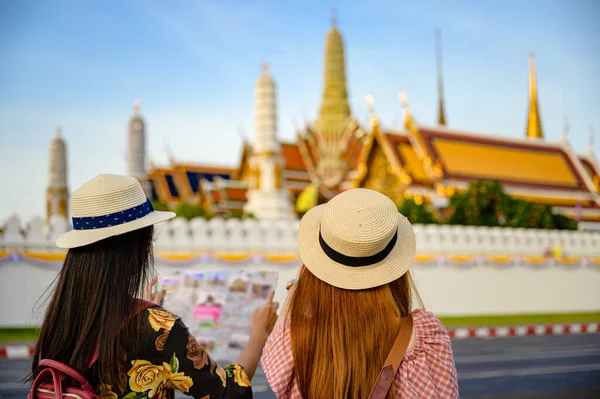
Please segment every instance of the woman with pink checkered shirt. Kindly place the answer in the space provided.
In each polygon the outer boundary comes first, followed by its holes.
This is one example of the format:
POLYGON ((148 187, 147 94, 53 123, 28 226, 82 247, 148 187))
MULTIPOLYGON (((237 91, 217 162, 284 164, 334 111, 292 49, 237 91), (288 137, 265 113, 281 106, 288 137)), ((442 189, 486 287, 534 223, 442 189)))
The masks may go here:
POLYGON ((313 208, 302 219, 298 234, 299 250, 303 265, 300 270, 297 283, 292 286, 287 303, 264 349, 262 364, 272 390, 279 399, 308 399, 459 398, 458 383, 449 336, 440 322, 433 314, 420 309, 413 310, 412 297, 420 300, 409 271, 415 255, 415 236, 409 221, 398 212, 394 203, 381 193, 366 189, 353 189, 339 194, 326 204, 313 208))

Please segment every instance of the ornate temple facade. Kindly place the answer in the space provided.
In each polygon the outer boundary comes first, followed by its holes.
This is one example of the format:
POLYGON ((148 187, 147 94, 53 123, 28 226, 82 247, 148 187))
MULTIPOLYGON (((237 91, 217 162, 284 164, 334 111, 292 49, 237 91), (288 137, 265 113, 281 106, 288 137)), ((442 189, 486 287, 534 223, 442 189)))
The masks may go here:
POLYGON ((537 98, 536 73, 533 54, 530 59, 529 111, 524 138, 497 137, 446 127, 441 69, 441 53, 438 47, 438 81, 439 107, 437 124, 431 126, 420 123, 411 111, 405 94, 401 94, 400 102, 404 110, 404 129, 390 130, 382 127, 373 110, 369 126, 361 126, 353 116, 348 101, 343 38, 334 19, 325 41, 324 83, 318 119, 298 131, 296 142, 282 142, 277 139, 275 99, 275 85, 266 71, 259 77, 255 93, 255 129, 253 143, 244 142, 238 164, 231 167, 218 167, 200 164, 181 164, 172 159, 167 167, 150 166, 146 177, 151 198, 173 205, 183 201, 200 204, 216 215, 227 215, 233 211, 264 212, 255 210, 261 201, 270 201, 280 214, 289 216, 295 207, 300 213, 344 190, 356 187, 365 187, 380 191, 399 203, 405 198, 413 197, 417 203, 428 202, 436 206, 444 206, 455 191, 465 189, 471 180, 493 180, 501 182, 510 195, 538 203, 551 204, 555 210, 581 221, 600 222, 600 165, 592 150, 592 136, 587 154, 578 156, 565 138, 559 142, 545 141, 537 98), (281 205, 283 199, 289 201, 290 207, 281 205))

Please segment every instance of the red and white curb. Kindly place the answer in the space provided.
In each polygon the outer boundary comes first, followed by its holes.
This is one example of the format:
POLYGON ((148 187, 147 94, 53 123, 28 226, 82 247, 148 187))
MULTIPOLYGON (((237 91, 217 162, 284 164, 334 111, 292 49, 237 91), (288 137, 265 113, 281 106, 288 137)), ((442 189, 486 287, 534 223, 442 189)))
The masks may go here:
POLYGON ((572 324, 529 325, 513 326, 483 327, 461 328, 452 328, 447 330, 452 339, 483 338, 510 337, 537 336, 599 333, 600 331, 600 323, 574 323, 572 324))
MULTIPOLYGON (((486 338, 537 336, 562 335, 585 334, 600 333, 600 323, 574 323, 572 324, 534 325, 522 326, 508 326, 486 327, 460 328, 447 329, 451 339, 486 338)), ((33 344, 25 345, 11 345, 0 347, 0 359, 25 359, 30 358, 34 355, 35 348, 33 344)))
POLYGON ((28 345, 22 344, 24 345, 16 345, 0 346, 0 359, 25 359, 33 357, 35 350, 35 346, 32 344, 26 344, 28 345))

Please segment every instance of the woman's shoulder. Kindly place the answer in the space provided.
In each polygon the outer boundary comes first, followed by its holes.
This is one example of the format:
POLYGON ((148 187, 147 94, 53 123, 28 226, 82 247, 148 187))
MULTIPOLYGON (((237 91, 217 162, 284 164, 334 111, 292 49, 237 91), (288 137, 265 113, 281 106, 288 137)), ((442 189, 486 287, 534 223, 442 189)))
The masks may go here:
POLYGON ((416 354, 440 345, 445 346, 450 346, 450 338, 448 332, 436 316, 431 312, 421 309, 416 309, 411 314, 413 321, 413 325, 415 340, 413 350, 410 352, 416 354))
POLYGON ((419 329, 425 332, 433 333, 437 333, 441 331, 446 332, 445 328, 436 316, 431 312, 427 311, 423 309, 414 309, 411 315, 415 329, 419 329))
POLYGON ((142 331, 145 334, 150 332, 157 333, 169 332, 176 326, 181 326, 185 327, 179 316, 160 306, 155 304, 144 304, 142 310, 134 311, 135 315, 130 318, 131 322, 135 320, 139 320, 142 331))

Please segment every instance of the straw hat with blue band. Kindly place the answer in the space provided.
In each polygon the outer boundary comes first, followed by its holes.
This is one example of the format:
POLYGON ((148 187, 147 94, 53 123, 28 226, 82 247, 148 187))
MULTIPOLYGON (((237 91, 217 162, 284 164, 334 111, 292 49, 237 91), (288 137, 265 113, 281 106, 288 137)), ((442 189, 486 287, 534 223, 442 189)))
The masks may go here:
POLYGON ((408 271, 414 260, 416 249, 415 236, 410 222, 398 212, 396 205, 386 196, 376 191, 365 189, 351 189, 338 195, 325 204, 311 209, 301 220, 298 235, 299 252, 302 262, 317 278, 335 287, 352 290, 368 289, 386 284, 399 278, 408 271))
POLYGON ((139 182, 134 178, 127 176, 107 174, 102 174, 85 183, 72 193, 72 215, 73 229, 57 238, 56 245, 62 248, 74 248, 84 246, 114 236, 123 234, 162 222, 175 217, 174 212, 160 212, 154 210, 151 203, 145 194, 139 182))

